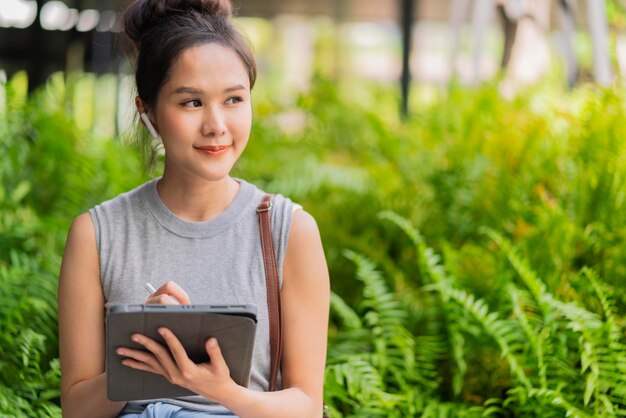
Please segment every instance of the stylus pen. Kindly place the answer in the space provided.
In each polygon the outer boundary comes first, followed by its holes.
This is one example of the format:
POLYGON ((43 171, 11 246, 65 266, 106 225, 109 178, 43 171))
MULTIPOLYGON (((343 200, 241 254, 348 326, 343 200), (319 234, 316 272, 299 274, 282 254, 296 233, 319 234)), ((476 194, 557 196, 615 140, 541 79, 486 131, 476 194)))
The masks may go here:
POLYGON ((156 290, 152 284, 148 282, 146 282, 144 286, 149 293, 150 294, 152 294, 156 292, 156 290))

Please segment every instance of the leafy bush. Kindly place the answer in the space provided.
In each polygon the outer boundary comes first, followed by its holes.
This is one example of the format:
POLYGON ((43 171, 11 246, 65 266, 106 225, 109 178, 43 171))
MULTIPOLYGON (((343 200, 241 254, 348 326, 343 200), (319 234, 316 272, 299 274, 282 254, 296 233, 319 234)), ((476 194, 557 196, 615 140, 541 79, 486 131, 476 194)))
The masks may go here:
POLYGON ((326 397, 336 416, 564 416, 587 417, 624 415, 626 411, 626 373, 626 347, 623 342, 624 329, 615 314, 613 299, 592 269, 584 268, 579 275, 592 285, 572 302, 559 301, 507 240, 491 230, 485 231, 511 265, 504 270, 514 270, 514 275, 500 275, 504 285, 496 293, 501 302, 498 310, 493 310, 487 302, 460 288, 455 277, 447 272, 436 252, 427 246, 419 232, 405 219, 387 211, 381 216, 400 227, 410 237, 423 283, 404 304, 388 288, 381 275, 368 260, 351 252, 346 254, 357 265, 357 277, 365 284, 362 303, 355 310, 333 293, 332 312, 340 328, 331 335, 326 381, 326 397), (499 377, 496 386, 484 385, 490 376, 468 376, 481 363, 499 377), (406 314, 418 299, 420 304, 416 322, 411 325, 406 314), (467 385, 476 379, 482 381, 483 386, 467 385), (593 305, 599 301, 598 312, 583 305, 593 305))
POLYGON ((63 77, 55 76, 49 85, 28 98, 25 74, 19 73, 6 86, 0 86, 6 99, 0 106, 0 148, 3 158, 0 162, 0 331, 0 416, 31 417, 60 416, 59 399, 60 370, 58 358, 58 344, 56 286, 65 236, 73 218, 95 204, 125 190, 138 183, 143 175, 141 160, 137 154, 115 141, 94 138, 79 130, 66 115, 66 96, 62 88, 63 77))
MULTIPOLYGON (((330 268, 333 288, 325 396, 335 416, 605 416, 624 415, 624 313, 626 262, 626 218, 624 189, 626 155, 623 93, 620 87, 603 90, 583 87, 568 94, 541 86, 513 100, 502 100, 494 84, 471 90, 458 87, 421 96, 431 98, 414 104, 419 111, 404 123, 397 117, 394 93, 372 86, 350 92, 352 99, 329 81, 320 79, 290 107, 265 97, 256 103, 252 138, 234 173, 271 192, 284 193, 305 206, 318 220, 330 268)), ((142 183, 148 178, 137 151, 85 124, 97 115, 81 118, 79 127, 69 115, 80 115, 90 96, 87 85, 99 91, 112 79, 56 74, 47 86, 28 98, 25 77, 18 74, 6 86, 6 100, 0 100, 0 254, 0 416, 59 416, 58 387, 59 377, 55 299, 56 283, 66 231, 73 217, 94 205, 142 183)))

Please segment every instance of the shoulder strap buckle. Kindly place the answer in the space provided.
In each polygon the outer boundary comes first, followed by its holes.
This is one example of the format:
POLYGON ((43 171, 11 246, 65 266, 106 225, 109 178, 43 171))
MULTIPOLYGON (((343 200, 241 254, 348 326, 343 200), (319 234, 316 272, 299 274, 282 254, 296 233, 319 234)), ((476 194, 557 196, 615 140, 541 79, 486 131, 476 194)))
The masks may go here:
POLYGON ((257 213, 267 212, 271 210, 272 206, 271 195, 265 195, 262 201, 258 206, 257 209, 257 213))
POLYGON ((257 213, 267 212, 271 210, 272 206, 272 202, 270 201, 268 202, 262 202, 257 208, 257 213))

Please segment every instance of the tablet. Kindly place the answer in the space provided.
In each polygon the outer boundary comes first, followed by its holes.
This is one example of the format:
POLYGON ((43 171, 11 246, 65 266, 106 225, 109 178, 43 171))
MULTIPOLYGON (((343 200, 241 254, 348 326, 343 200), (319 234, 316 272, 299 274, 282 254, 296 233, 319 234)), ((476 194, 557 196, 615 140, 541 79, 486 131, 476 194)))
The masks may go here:
POLYGON ((113 305, 108 307, 106 319, 106 354, 107 396, 109 400, 116 401, 140 400, 197 395, 192 392, 179 386, 169 383, 165 377, 145 371, 137 370, 121 364, 123 357, 114 352, 119 346, 146 350, 144 347, 131 341, 130 336, 135 333, 141 333, 165 345, 164 339, 157 333, 157 329, 162 326, 171 330, 181 342, 191 360, 197 363, 208 362, 209 358, 205 348, 205 343, 208 338, 215 337, 218 341, 221 351, 230 371, 231 378, 240 385, 247 386, 249 381, 256 327, 256 307, 248 305, 176 305, 147 304, 143 305, 113 305))

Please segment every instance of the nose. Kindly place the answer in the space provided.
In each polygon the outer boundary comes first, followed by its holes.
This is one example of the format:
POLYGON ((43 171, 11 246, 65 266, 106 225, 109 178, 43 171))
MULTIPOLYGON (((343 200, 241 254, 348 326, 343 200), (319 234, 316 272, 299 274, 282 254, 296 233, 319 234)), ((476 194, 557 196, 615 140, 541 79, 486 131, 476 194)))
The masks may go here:
POLYGON ((225 134, 226 128, 225 117, 222 111, 219 107, 215 106, 208 107, 204 115, 202 129, 202 134, 205 136, 215 137, 219 137, 225 134))

